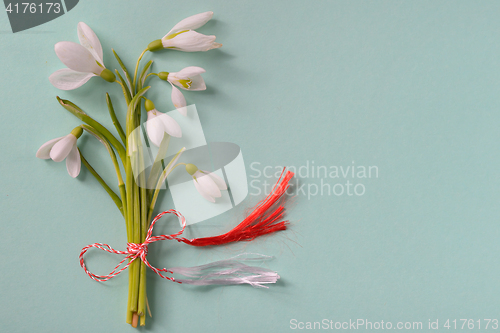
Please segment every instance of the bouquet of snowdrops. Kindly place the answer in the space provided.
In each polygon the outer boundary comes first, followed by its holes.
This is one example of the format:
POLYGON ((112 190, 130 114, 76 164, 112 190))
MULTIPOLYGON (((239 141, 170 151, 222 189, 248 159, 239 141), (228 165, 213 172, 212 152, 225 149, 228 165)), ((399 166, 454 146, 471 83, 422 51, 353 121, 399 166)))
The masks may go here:
POLYGON ((35 156, 59 162, 65 160, 69 176, 78 177, 82 163, 110 196, 125 220, 127 235, 127 251, 118 251, 103 243, 97 243, 84 247, 80 255, 80 264, 87 274, 96 281, 106 281, 129 268, 129 292, 126 321, 134 326, 145 325, 146 314, 149 309, 146 293, 146 278, 147 266, 163 278, 177 282, 197 285, 216 284, 226 285, 247 283, 259 287, 276 282, 280 277, 274 272, 263 268, 248 266, 243 262, 271 258, 263 255, 241 256, 200 266, 188 268, 183 267, 157 269, 146 260, 148 245, 154 241, 171 239, 193 246, 210 246, 245 240, 251 240, 258 236, 286 229, 287 221, 282 221, 284 210, 281 200, 293 174, 285 171, 271 193, 236 227, 227 233, 219 236, 190 239, 180 237, 186 226, 183 215, 173 209, 152 217, 159 192, 168 175, 181 165, 191 177, 198 192, 207 200, 215 202, 227 188, 224 180, 214 173, 198 169, 194 164, 177 162, 186 148, 181 149, 168 162, 164 161, 171 138, 182 137, 182 129, 172 117, 157 110, 153 101, 147 98, 149 80, 156 78, 170 83, 172 90, 171 97, 173 105, 185 117, 188 111, 185 99, 180 89, 194 91, 205 90, 206 86, 201 74, 205 72, 203 68, 191 66, 176 72, 150 72, 152 59, 141 67, 141 60, 147 52, 155 52, 165 49, 188 52, 205 51, 221 47, 215 40, 215 36, 207 36, 194 31, 209 21, 213 17, 213 12, 205 12, 187 18, 179 22, 162 38, 151 42, 138 58, 133 73, 128 69, 114 50, 114 55, 121 68, 123 75, 117 70, 113 71, 104 65, 102 44, 91 28, 81 21, 77 27, 79 44, 67 41, 56 43, 55 48, 56 55, 68 67, 54 72, 49 78, 53 85, 62 90, 77 89, 95 76, 120 86, 127 105, 125 127, 117 118, 110 96, 106 92, 106 98, 109 114, 119 136, 115 137, 108 129, 72 102, 57 97, 59 103, 84 123, 68 134, 49 141, 41 146, 35 156), (106 148, 113 163, 117 178, 119 193, 115 192, 83 156, 77 145, 78 140, 84 132, 91 134, 106 148), (95 275, 87 269, 83 257, 89 248, 97 248, 108 252, 127 256, 107 275, 95 275), (152 236, 152 227, 163 214, 176 214, 183 228, 173 235, 152 236), (155 160, 147 174, 145 170, 144 153, 141 135, 141 114, 144 107, 147 113, 146 130, 149 143, 159 147, 155 160), (189 279, 177 279, 166 274, 182 274, 189 279), (123 178, 121 169, 126 172, 123 178))

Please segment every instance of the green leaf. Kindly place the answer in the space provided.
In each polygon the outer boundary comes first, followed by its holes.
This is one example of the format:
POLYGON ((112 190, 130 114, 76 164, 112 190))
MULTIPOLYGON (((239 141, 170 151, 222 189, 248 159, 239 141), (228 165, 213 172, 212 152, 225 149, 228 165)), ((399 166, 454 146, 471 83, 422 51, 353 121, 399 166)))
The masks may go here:
POLYGON ((106 100, 109 112, 112 120, 124 145, 126 145, 126 137, 122 127, 119 121, 116 116, 112 102, 108 93, 106 93, 106 100))
POLYGON ((118 55, 113 48, 112 50, 119 64, 125 75, 125 77, 128 83, 129 90, 129 92, 132 96, 133 94, 134 87, 133 87, 131 78, 127 69, 118 55))
POLYGON ((129 104, 132 98, 128 87, 122 76, 119 74, 118 70, 115 70, 116 73, 120 81, 124 96, 127 104, 129 104))
POLYGON ((125 147, 121 144, 119 140, 114 137, 112 133, 109 132, 104 126, 94 119, 86 114, 83 110, 73 103, 68 100, 61 99, 57 95, 57 99, 63 107, 74 115, 81 120, 94 128, 106 138, 111 145, 115 148, 119 155, 123 165, 125 165, 126 159, 125 147))
POLYGON ((147 184, 147 188, 151 190, 149 192, 150 197, 151 197, 156 184, 157 184, 160 174, 162 171, 162 161, 165 157, 168 149, 171 136, 165 133, 162 140, 160 145, 159 150, 155 158, 155 160, 152 166, 150 174, 148 178, 147 184))
POLYGON ((126 130, 127 136, 136 128, 138 127, 138 124, 136 124, 136 110, 141 98, 141 97, 152 87, 148 86, 139 91, 132 99, 128 105, 127 116, 127 121, 126 130))
POLYGON ((150 60, 144 67, 139 77, 139 81, 140 87, 141 89, 144 84, 147 74, 148 71, 153 62, 153 60, 150 60))
POLYGON ((112 190, 102 178, 89 163, 84 157, 82 153, 78 149, 81 159, 82 162, 91 173, 105 190, 111 198, 115 203, 117 207, 123 215, 124 213, 123 205, 122 201, 118 195, 112 190))
POLYGON ((174 170, 176 166, 183 165, 181 164, 173 165, 174 162, 177 161, 181 154, 185 151, 186 147, 183 147, 170 161, 168 164, 164 169, 158 180, 157 184, 155 188, 154 193, 151 197, 151 201, 148 213, 148 220, 152 220, 151 219, 153 212, 159 193, 161 186, 166 179, 169 174, 174 170))

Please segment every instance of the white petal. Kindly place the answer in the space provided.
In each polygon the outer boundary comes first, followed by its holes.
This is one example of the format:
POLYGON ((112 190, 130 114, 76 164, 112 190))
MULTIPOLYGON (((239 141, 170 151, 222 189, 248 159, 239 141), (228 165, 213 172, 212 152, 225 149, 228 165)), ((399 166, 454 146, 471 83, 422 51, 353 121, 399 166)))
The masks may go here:
POLYGON ((154 113, 159 111, 152 110, 148 112, 148 120, 146 123, 146 128, 148 136, 151 142, 155 145, 159 147, 165 133, 164 126, 162 122, 154 113))
POLYGON ((67 170, 70 176, 74 178, 78 176, 80 172, 81 166, 81 161, 79 152, 77 147, 75 143, 69 154, 66 159, 66 162, 67 170))
POLYGON ((55 46, 55 51, 60 60, 69 68, 79 72, 83 72, 92 73, 99 75, 103 69, 97 63, 94 57, 86 48, 79 44, 71 42, 58 42, 55 46))
POLYGON ((172 91, 171 98, 174 106, 183 116, 187 116, 187 112, 186 101, 182 93, 179 89, 172 85, 172 91))
POLYGON ((63 160, 67 157, 71 150, 76 144, 77 138, 72 134, 68 134, 68 135, 64 137, 53 146, 50 152, 50 158, 56 162, 59 162, 63 160))
POLYGON ((210 196, 209 194, 205 192, 200 184, 195 180, 193 180, 195 187, 200 194, 207 200, 211 202, 215 203, 215 198, 210 196))
POLYGON ((190 78, 192 82, 190 87, 186 90, 195 91, 199 91, 206 90, 206 85, 203 78, 202 79, 201 75, 197 75, 190 78))
POLYGON ((158 112, 158 114, 157 119, 161 120, 162 124, 163 122, 164 130, 165 132, 174 137, 178 137, 178 138, 182 137, 182 131, 180 127, 176 121, 170 116, 160 112, 158 112))
POLYGON ((101 44, 98 38, 92 29, 88 25, 83 22, 79 22, 77 28, 79 40, 81 45, 83 46, 92 53, 95 59, 97 59, 104 67, 103 58, 103 52, 101 44))
POLYGON ((194 66, 191 66, 184 68, 178 72, 175 73, 175 77, 179 78, 180 79, 187 79, 191 78, 195 76, 206 72, 206 70, 200 67, 194 66))
POLYGON ((164 48, 168 48, 175 49, 181 51, 188 52, 207 51, 211 49, 219 47, 223 45, 215 42, 216 37, 212 35, 210 36, 204 35, 199 33, 191 30, 180 34, 170 39, 162 39, 162 44, 164 48))
POLYGON ((223 44, 215 42, 213 42, 209 49, 209 50, 213 49, 220 48, 224 45, 223 44))
POLYGON ((181 80, 172 73, 168 75, 168 81, 171 83, 184 90, 197 91, 205 90, 206 86, 204 80, 201 76, 202 75, 196 75, 192 77, 188 78, 192 81, 191 82, 190 86, 186 88, 186 87, 178 81, 181 80))
POLYGON ((36 154, 36 157, 43 159, 49 159, 50 157, 50 151, 55 144, 63 138, 64 137, 60 137, 51 140, 43 144, 38 150, 36 154))
POLYGON ((201 170, 202 173, 209 175, 221 191, 222 190, 227 190, 227 186, 224 180, 219 176, 215 173, 213 173, 206 171, 201 170))
POLYGON ((193 176, 194 178, 195 176, 198 183, 205 192, 209 195, 213 197, 221 197, 221 193, 218 187, 215 183, 214 181, 209 175, 202 173, 198 170, 193 176))
POLYGON ((210 11, 198 14, 189 17, 182 20, 178 23, 168 32, 166 36, 170 34, 178 32, 184 30, 194 30, 206 24, 213 16, 213 12, 210 11))
POLYGON ((57 88, 63 90, 70 90, 75 89, 81 86, 87 82, 91 77, 96 75, 92 73, 88 73, 78 72, 68 68, 64 68, 57 71, 50 75, 49 79, 52 84, 57 88))

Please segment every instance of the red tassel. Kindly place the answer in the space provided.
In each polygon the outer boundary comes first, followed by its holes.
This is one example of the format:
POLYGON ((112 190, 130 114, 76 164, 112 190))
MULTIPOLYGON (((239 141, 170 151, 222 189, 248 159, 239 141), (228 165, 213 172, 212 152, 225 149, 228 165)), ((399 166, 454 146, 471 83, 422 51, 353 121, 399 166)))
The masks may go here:
POLYGON ((280 200, 284 195, 290 185, 288 183, 295 173, 283 169, 280 178, 269 195, 255 207, 251 213, 240 224, 230 231, 222 235, 217 236, 191 239, 181 238, 177 238, 177 240, 193 246, 200 246, 221 245, 238 241, 250 241, 260 236, 282 230, 286 230, 289 221, 281 221, 284 215, 285 209, 280 200))

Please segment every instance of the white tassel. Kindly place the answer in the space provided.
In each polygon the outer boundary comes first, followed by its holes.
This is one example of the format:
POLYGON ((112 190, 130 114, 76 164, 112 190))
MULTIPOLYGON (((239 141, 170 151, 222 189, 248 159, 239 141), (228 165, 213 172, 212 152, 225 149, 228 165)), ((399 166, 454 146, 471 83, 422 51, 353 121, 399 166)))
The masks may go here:
POLYGON ((255 287, 269 288, 263 284, 276 283, 280 277, 276 272, 263 268, 245 265, 242 261, 259 261, 272 259, 273 257, 257 254, 249 254, 245 253, 226 260, 219 261, 204 265, 186 268, 182 267, 168 268, 172 273, 182 275, 192 279, 175 279, 181 283, 196 285, 226 285, 249 284, 255 287))

